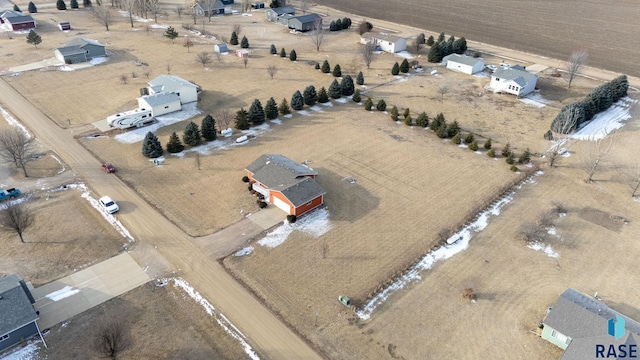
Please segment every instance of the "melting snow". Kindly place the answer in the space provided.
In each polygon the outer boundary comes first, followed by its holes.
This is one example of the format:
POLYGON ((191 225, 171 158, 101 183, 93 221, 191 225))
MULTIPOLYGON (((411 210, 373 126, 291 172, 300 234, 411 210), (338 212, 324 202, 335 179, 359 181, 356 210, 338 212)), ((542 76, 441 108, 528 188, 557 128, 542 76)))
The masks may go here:
POLYGON ((169 26, 167 25, 153 24, 149 26, 151 27, 149 28, 160 29, 168 29, 169 26))
POLYGON ((326 107, 331 107, 334 105, 330 102, 325 102, 327 103, 322 103, 320 104, 326 107))
POLYGON ((394 53, 395 56, 407 59, 411 59, 416 58, 408 52, 406 51, 402 51, 400 52, 394 53))
POLYGON ((27 345, 23 347, 18 346, 9 352, 2 355, 1 360, 26 360, 37 359, 40 348, 38 345, 42 340, 32 340, 28 341, 27 345))
POLYGON ((19 128, 24 134, 27 138, 31 138, 31 135, 27 129, 18 121, 9 114, 5 109, 0 106, 0 112, 3 116, 9 125, 19 128))
POLYGON ((271 248, 275 248, 285 242, 289 235, 295 230, 301 231, 309 234, 315 237, 320 237, 331 229, 331 225, 329 221, 329 214, 327 208, 321 208, 310 212, 305 215, 292 224, 289 223, 285 220, 282 225, 270 232, 263 238, 257 242, 260 245, 271 248))
POLYGON ((339 103, 343 103, 343 104, 347 102, 348 100, 348 98, 342 97, 334 100, 339 103))
POLYGON ((292 118, 293 115, 291 114, 287 114, 282 116, 285 118, 292 118))
POLYGON ((46 297, 53 301, 58 301, 76 294, 80 292, 80 289, 76 289, 71 286, 65 286, 65 287, 57 291, 47 294, 46 297))
POLYGON ((282 121, 278 118, 270 120, 271 123, 278 124, 278 125, 282 124, 282 121))
POLYGON ((324 112, 319 106, 315 105, 315 106, 310 107, 310 111, 311 110, 318 112, 324 112))
POLYGON ((162 127, 171 125, 178 122, 191 118, 201 113, 201 111, 197 107, 197 103, 193 102, 182 106, 182 110, 175 112, 159 116, 156 117, 157 122, 145 127, 133 129, 121 134, 116 135, 114 138, 121 143, 134 143, 142 141, 146 135, 147 132, 153 132, 162 127))
POLYGON ((602 139, 609 133, 622 127, 625 121, 631 118, 629 111, 630 105, 638 102, 628 97, 627 97, 621 99, 605 111, 595 115, 591 121, 570 136, 571 138, 581 140, 593 140, 591 141, 602 139))
POLYGON ((254 249, 254 247, 253 246, 249 246, 237 251, 234 255, 234 256, 239 257, 248 255, 252 253, 254 249))
POLYGON ((539 93, 531 93, 526 96, 518 99, 521 102, 525 104, 534 106, 540 108, 544 107, 545 106, 549 103, 548 100, 544 99, 539 93))
POLYGON ((298 114, 306 116, 310 116, 310 113, 306 110, 301 110, 297 112, 299 113, 298 114))
POLYGON ((75 69, 69 66, 65 65, 61 66, 60 67, 59 65, 58 70, 63 71, 75 71, 75 69))
POLYGON ((92 58, 89 62, 93 65, 98 65, 103 63, 109 60, 108 59, 107 57, 95 57, 97 58, 92 58))
POLYGON ((536 251, 542 251, 549 257, 554 258, 558 258, 560 257, 558 253, 554 251, 550 245, 545 245, 539 242, 530 243, 527 247, 536 251))

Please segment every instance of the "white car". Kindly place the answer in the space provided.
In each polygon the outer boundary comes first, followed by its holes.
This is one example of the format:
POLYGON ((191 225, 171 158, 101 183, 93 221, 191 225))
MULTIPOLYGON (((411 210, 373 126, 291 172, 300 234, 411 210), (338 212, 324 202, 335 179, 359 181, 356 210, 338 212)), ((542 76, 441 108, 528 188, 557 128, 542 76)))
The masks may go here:
POLYGON ((112 200, 109 196, 104 196, 99 199, 100 203, 109 214, 112 214, 118 211, 119 211, 119 207, 116 203, 116 202, 112 200))

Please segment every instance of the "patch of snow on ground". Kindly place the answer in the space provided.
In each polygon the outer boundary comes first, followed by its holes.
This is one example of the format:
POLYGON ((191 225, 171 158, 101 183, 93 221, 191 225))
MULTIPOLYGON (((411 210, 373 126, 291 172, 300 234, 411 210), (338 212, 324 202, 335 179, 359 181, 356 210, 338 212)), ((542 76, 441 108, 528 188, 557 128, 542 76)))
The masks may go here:
POLYGON ((293 115, 291 114, 287 114, 282 116, 285 118, 292 118, 293 115))
POLYGON ((270 122, 276 124, 281 125, 282 123, 282 121, 278 118, 270 120, 270 122))
POLYGON ((53 301, 58 301, 63 299, 74 295, 80 292, 80 289, 76 289, 71 286, 65 286, 65 287, 57 291, 44 295, 48 298, 53 301))
POLYGON ((248 255, 252 253, 254 249, 254 247, 253 246, 249 246, 237 251, 234 255, 234 256, 239 257, 248 255))
POLYGON ((398 57, 407 59, 411 59, 416 58, 407 51, 401 51, 393 54, 398 57))
POLYGON ((482 71, 475 73, 472 76, 480 78, 486 78, 490 77, 490 74, 486 72, 482 71))
POLYGON ((298 114, 306 116, 310 116, 310 113, 306 110, 301 110, 297 112, 299 113, 298 114))
POLYGON ((540 108, 544 107, 549 104, 549 101, 545 99, 538 93, 533 92, 522 98, 517 99, 521 102, 525 104, 534 106, 540 108))
MULTIPOLYGON (((507 194, 495 202, 487 209, 479 213, 474 221, 470 224, 465 226, 446 241, 447 245, 442 246, 428 253, 417 263, 410 268, 407 273, 397 279, 389 286, 384 289, 367 302, 364 307, 356 312, 357 316, 363 320, 369 319, 373 311, 384 302, 385 302, 390 295, 403 288, 410 282, 420 280, 422 271, 430 269, 436 262, 447 259, 467 249, 473 234, 484 230, 488 224, 490 216, 498 216, 502 208, 513 200, 516 191, 512 191, 507 194)), ((541 175, 537 173, 523 183, 529 183, 534 176, 541 175)))
POLYGON ((602 139, 611 132, 620 128, 624 125, 624 121, 628 120, 632 117, 629 112, 630 105, 636 101, 628 97, 626 97, 621 99, 605 111, 597 114, 584 126, 569 137, 580 140, 589 140, 593 141, 602 139))
POLYGON ((329 221, 329 214, 327 208, 320 208, 312 211, 306 214, 292 224, 285 220, 282 225, 270 232, 263 238, 256 243, 265 247, 274 248, 282 244, 294 230, 302 231, 316 237, 321 236, 330 230, 332 226, 329 221))
POLYGON ((1 360, 27 360, 38 359, 38 352, 41 348, 37 345, 42 342, 40 340, 31 340, 23 347, 18 346, 9 352, 2 355, 1 360))
MULTIPOLYGON (((135 21, 140 22, 149 22, 153 21, 152 19, 148 19, 142 18, 138 16, 134 15, 132 15, 132 17, 135 21)), ((123 16, 125 17, 129 17, 129 12, 127 11, 121 10, 117 11, 123 16)))
POLYGON ((93 65, 98 65, 103 63, 109 60, 108 59, 107 57, 95 57, 97 58, 92 58, 89 62, 93 65))
POLYGON ((151 27, 149 28, 158 29, 168 29, 169 26, 167 25, 153 24, 149 26, 151 27))
POLYGON ((343 104, 347 102, 348 100, 348 98, 342 97, 334 100, 339 103, 343 103, 343 104))
POLYGON ((62 169, 58 172, 57 171, 56 175, 59 174, 63 173, 66 169, 62 161, 55 155, 51 154, 52 159, 53 158, 61 165, 62 169))
POLYGON ((310 106, 310 110, 312 110, 318 112, 324 112, 319 106, 315 105, 311 107, 310 106))
POLYGON ((182 106, 182 110, 159 116, 156 117, 157 122, 145 127, 137 128, 115 136, 114 139, 122 143, 126 143, 130 144, 142 141, 149 131, 153 132, 162 127, 171 125, 178 122, 191 118, 203 112, 197 108, 197 103, 193 102, 182 106))
POLYGON ((1 204, 0 205, 0 210, 6 210, 9 206, 13 206, 27 201, 30 198, 31 194, 27 194, 20 197, 16 199, 8 200, 10 201, 5 201, 1 204))
POLYGON ((246 341, 246 336, 232 323, 220 312, 216 312, 216 309, 206 299, 202 297, 200 293, 194 289, 182 278, 174 278, 174 286, 183 290, 194 300, 201 305, 210 316, 213 316, 216 321, 227 333, 240 342, 245 352, 249 357, 250 359, 259 360, 260 358, 246 341))
POLYGON ((66 65, 63 65, 58 67, 58 70, 63 71, 75 71, 75 69, 71 67, 66 65))
POLYGON ((530 243, 527 247, 536 251, 542 251, 549 257, 554 258, 558 258, 560 257, 558 253, 554 251, 552 247, 549 245, 545 245, 539 242, 530 243))
POLYGON ((329 102, 323 103, 320 104, 323 106, 327 107, 331 107, 333 106, 333 102, 332 104, 329 100, 329 102))
POLYGON ((7 122, 11 126, 19 128, 24 134, 27 138, 31 138, 32 137, 28 130, 18 121, 9 114, 5 109, 0 106, 0 112, 7 122))

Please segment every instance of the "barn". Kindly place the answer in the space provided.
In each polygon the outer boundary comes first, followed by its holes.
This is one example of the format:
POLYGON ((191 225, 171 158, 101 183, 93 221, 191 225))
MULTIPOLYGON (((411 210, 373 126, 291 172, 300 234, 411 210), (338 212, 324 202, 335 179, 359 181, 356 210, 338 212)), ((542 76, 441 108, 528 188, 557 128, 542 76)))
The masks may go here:
POLYGON ((294 17, 288 20, 288 27, 297 31, 301 31, 301 32, 313 30, 317 29, 321 29, 322 23, 322 18, 317 14, 310 14, 299 16, 294 17))
POLYGON ((273 204, 284 211, 289 215, 299 216, 322 205, 325 192, 315 179, 318 174, 306 165, 298 163, 282 155, 276 154, 264 154, 245 168, 253 189, 264 196, 265 201, 273 204))
POLYGON ((180 97, 176 93, 170 92, 168 93, 161 93, 143 96, 138 98, 138 104, 140 109, 151 109, 152 113, 154 117, 181 110, 181 106, 180 97))
POLYGON ((19 30, 27 30, 36 28, 37 23, 30 15, 26 15, 20 12, 11 10, 4 11, 0 11, 0 23, 5 24, 12 30, 16 31, 19 30))
POLYGON ((444 57, 442 62, 445 64, 448 69, 461 72, 470 75, 479 72, 483 70, 485 65, 484 64, 483 59, 464 55, 456 54, 451 54, 444 57))

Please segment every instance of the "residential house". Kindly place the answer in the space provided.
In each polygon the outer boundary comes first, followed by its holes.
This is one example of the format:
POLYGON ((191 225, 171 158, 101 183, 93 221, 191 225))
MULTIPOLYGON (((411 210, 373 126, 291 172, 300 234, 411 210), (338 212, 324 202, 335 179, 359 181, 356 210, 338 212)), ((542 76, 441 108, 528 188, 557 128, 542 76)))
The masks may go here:
POLYGON ((264 196, 265 201, 273 204, 290 215, 299 216, 323 204, 323 199, 325 192, 315 179, 318 174, 306 165, 298 163, 282 155, 274 154, 264 154, 245 168, 254 190, 264 196))
POLYGON ((295 15, 295 10, 293 7, 289 6, 283 6, 285 7, 272 8, 268 9, 265 11, 267 19, 272 22, 277 22, 279 17, 286 14, 293 15, 295 15))
POLYGON ((633 320, 613 310, 601 302, 591 297, 570 288, 561 294, 556 303, 548 310, 548 314, 543 322, 543 329, 541 337, 564 350, 560 360, 582 360, 596 357, 596 346, 601 345, 605 347, 605 355, 612 344, 617 350, 619 345, 637 344, 636 340, 640 333, 640 323, 633 320), (619 326, 616 330, 616 322, 619 326))
POLYGON ((55 49, 54 53, 57 59, 58 59, 66 64, 71 64, 85 62, 93 58, 106 56, 105 46, 97 41, 84 38, 76 38, 69 42, 63 47, 55 49))
POLYGON ((535 90, 537 80, 537 76, 525 70, 525 68, 521 66, 516 65, 514 66, 502 66, 497 68, 493 73, 491 77, 490 87, 497 93, 508 93, 513 94, 519 97, 526 95, 535 90))
POLYGON ((451 54, 444 57, 442 62, 448 69, 461 72, 470 75, 479 72, 483 70, 485 65, 482 58, 477 58, 469 56, 457 54, 451 54))
POLYGON ((222 0, 211 0, 209 1, 202 1, 196 2, 193 6, 193 11, 199 16, 204 16, 223 15, 225 12, 225 5, 222 0))
POLYGON ((176 111, 182 110, 180 96, 173 92, 163 92, 161 93, 152 94, 139 97, 138 100, 139 109, 151 109, 151 113, 153 117, 162 115, 176 111))
POLYGON ((30 15, 26 15, 21 12, 17 11, 9 10, 0 11, 0 23, 4 24, 12 30, 16 31, 19 30, 28 30, 36 28, 37 23, 30 15))
POLYGON ((181 104, 184 104, 197 101, 199 88, 197 85, 173 75, 161 75, 148 82, 150 95, 162 93, 174 93, 181 98, 180 99, 181 104))
POLYGON ((321 29, 322 25, 322 18, 318 14, 313 13, 309 14, 300 16, 296 16, 288 20, 288 27, 297 31, 308 31, 317 29, 321 29))
POLYGON ((380 48, 380 50, 391 53, 395 53, 407 50, 406 49, 406 38, 404 38, 386 33, 367 32, 367 33, 362 34, 360 42, 364 44, 370 43, 375 45, 380 48))
POLYGON ((18 274, 14 273, 0 278, 0 352, 34 336, 39 335, 44 342, 37 323, 39 315, 33 306, 35 301, 29 289, 24 281, 18 274))

